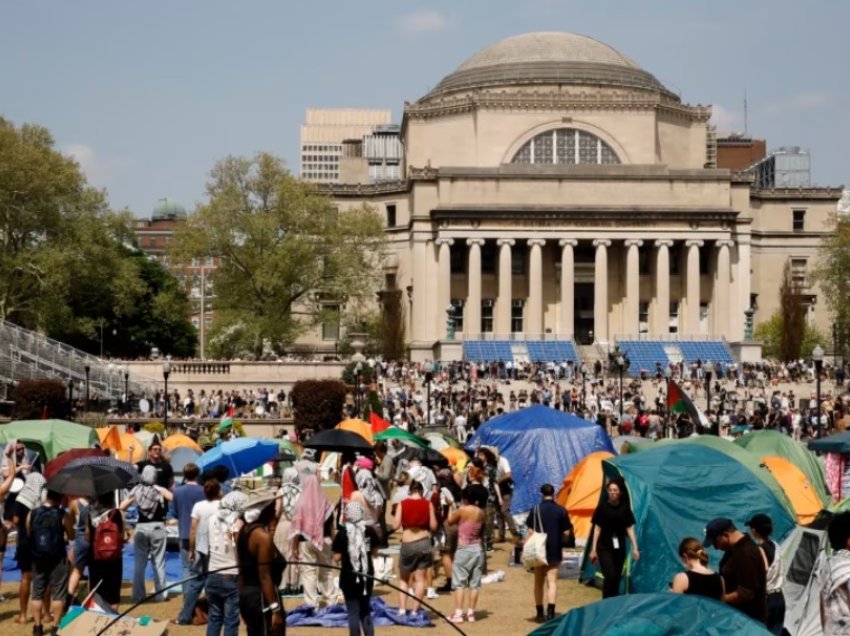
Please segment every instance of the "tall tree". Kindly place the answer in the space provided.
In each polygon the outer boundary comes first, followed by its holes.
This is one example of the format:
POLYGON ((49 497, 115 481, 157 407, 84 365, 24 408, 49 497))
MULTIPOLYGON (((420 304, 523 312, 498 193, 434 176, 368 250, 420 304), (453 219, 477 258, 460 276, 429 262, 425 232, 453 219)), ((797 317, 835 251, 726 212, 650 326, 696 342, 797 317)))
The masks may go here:
POLYGON ((820 258, 814 273, 835 322, 839 349, 845 351, 850 340, 850 217, 837 215, 834 222, 834 231, 826 235, 819 253, 820 258))
POLYGON ((375 296, 385 244, 381 218, 371 208, 359 207, 339 213, 328 198, 318 193, 315 187, 292 176, 277 157, 262 152, 251 158, 229 157, 215 164, 207 187, 208 201, 190 215, 184 228, 174 237, 172 255, 177 261, 215 256, 219 263, 211 275, 215 290, 215 318, 209 344, 233 355, 241 350, 261 356, 268 347, 277 353, 322 319, 322 301, 348 302, 375 296))
POLYGON ((779 291, 780 299, 780 311, 782 326, 779 350, 779 356, 782 361, 789 361, 799 359, 805 334, 806 324, 806 307, 803 302, 801 285, 792 276, 790 260, 786 260, 783 271, 782 283, 779 291))

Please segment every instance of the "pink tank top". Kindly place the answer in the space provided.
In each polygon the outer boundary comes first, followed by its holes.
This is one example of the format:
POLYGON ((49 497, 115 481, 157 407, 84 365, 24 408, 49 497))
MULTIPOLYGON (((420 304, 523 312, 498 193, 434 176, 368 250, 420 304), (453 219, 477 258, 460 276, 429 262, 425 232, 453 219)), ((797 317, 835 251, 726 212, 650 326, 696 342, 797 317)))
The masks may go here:
POLYGON ((458 545, 460 546, 477 545, 481 543, 481 534, 483 523, 474 521, 461 520, 458 525, 458 545))

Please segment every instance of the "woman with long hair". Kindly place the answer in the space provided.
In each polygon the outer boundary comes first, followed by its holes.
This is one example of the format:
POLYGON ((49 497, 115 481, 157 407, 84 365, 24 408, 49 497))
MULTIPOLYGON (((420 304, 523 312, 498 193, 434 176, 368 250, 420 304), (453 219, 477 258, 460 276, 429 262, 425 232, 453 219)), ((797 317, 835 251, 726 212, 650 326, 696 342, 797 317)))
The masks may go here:
POLYGON ((640 556, 634 528, 635 520, 631 508, 625 482, 620 476, 609 482, 606 487, 606 497, 596 509, 592 517, 591 533, 592 537, 591 562, 595 564, 598 562, 604 578, 603 587, 603 599, 618 595, 626 556, 626 536, 631 541, 633 558, 636 562, 640 556))
POLYGON ((431 533, 437 531, 437 523, 435 511, 430 500, 425 498, 422 484, 415 480, 410 483, 410 496, 401 502, 396 511, 393 522, 393 530, 402 530, 401 546, 399 559, 400 585, 402 591, 399 595, 399 616, 405 616, 411 578, 414 583, 415 600, 412 609, 414 613, 419 610, 426 586, 426 573, 433 565, 433 555, 431 541, 431 533))
POLYGON ((679 545, 678 553, 687 571, 676 574, 671 585, 671 591, 675 593, 697 595, 720 600, 725 591, 724 582, 722 576, 707 567, 709 560, 706 550, 698 539, 691 537, 686 537, 679 545))

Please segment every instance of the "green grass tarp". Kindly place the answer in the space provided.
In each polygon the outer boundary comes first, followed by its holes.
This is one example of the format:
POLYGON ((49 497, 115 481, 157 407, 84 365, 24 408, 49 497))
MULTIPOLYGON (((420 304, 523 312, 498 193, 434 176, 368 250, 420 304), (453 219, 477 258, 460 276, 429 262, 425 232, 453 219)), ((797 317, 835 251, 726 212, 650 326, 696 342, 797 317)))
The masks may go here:
POLYGON ((636 594, 610 598, 574 609, 532 631, 529 636, 664 636, 672 634, 679 636, 766 636, 770 634, 764 626, 735 609, 714 600, 699 596, 660 593, 656 594, 636 594))
MULTIPOLYGON (((706 446, 691 444, 662 444, 655 448, 603 461, 603 470, 606 480, 621 475, 625 480, 636 522, 636 531, 641 557, 636 563, 628 560, 624 588, 630 592, 645 593, 665 591, 676 573, 684 569, 677 554, 679 542, 686 537, 704 538, 705 523, 716 517, 730 517, 739 529, 746 530, 744 522, 756 513, 766 513, 774 520, 774 540, 780 542, 796 525, 795 517, 766 485, 749 468, 733 457, 706 446)), ((595 568, 589 564, 586 551, 582 579, 589 579, 597 575, 595 568)), ((720 552, 709 548, 711 566, 716 569, 721 556, 720 552)))
POLYGON ((816 456, 801 443, 782 433, 770 430, 761 430, 742 436, 733 443, 746 449, 758 457, 762 457, 766 455, 774 455, 785 458, 797 467, 806 477, 823 503, 828 504, 831 500, 825 481, 825 474, 823 466, 816 456))
POLYGON ((7 443, 14 439, 22 440, 30 447, 37 446, 48 461, 65 451, 76 448, 89 448, 98 442, 98 436, 94 428, 58 419, 46 419, 44 420, 19 420, 0 426, 0 442, 7 443))

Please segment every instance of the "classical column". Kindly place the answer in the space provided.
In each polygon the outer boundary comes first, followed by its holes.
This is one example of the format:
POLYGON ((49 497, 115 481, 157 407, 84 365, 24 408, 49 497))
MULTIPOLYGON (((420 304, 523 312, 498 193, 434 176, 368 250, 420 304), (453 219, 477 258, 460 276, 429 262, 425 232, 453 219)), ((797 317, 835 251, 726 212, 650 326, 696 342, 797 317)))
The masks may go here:
POLYGON ((658 337, 664 338, 669 335, 670 297, 670 259, 669 248, 673 246, 673 240, 657 240, 654 244, 657 249, 656 254, 655 279, 655 309, 653 334, 658 337))
POLYGON ((701 240, 688 240, 684 242, 687 249, 686 264, 686 309, 684 335, 691 336, 699 334, 700 330, 700 282, 699 259, 699 249, 705 243, 701 240))
POLYGON ((601 343, 608 343, 608 257, 607 248, 611 245, 611 241, 606 239, 597 239, 592 242, 596 249, 595 258, 594 297, 594 340, 601 343))
POLYGON ((465 243, 469 246, 468 261, 468 289, 467 308, 464 325, 464 331, 474 336, 481 333, 481 312, 482 296, 481 273, 481 247, 484 243, 484 239, 467 239, 465 243))
POLYGON ((544 239, 529 239, 528 243, 530 250, 528 282, 529 287, 528 308, 528 323, 523 330, 528 334, 543 334, 542 279, 542 246, 546 244, 544 239))
POLYGON ((411 342, 418 342, 427 340, 427 334, 430 322, 427 308, 428 284, 428 250, 432 249, 425 240, 414 240, 412 248, 412 288, 411 328, 411 342))
MULTIPOLYGON (((438 256, 438 278, 437 315, 438 321, 445 317, 445 312, 451 301, 451 271, 450 248, 454 243, 454 239, 444 238, 438 238, 435 242, 439 249, 438 256)), ((440 331, 441 338, 445 336, 444 329, 440 331)), ((443 325, 439 321, 438 325, 443 325)))
POLYGON ((512 261, 511 248, 516 242, 512 239, 500 239, 496 241, 499 248, 498 283, 498 297, 496 302, 494 331, 499 334, 509 334, 511 330, 512 279, 512 261))
POLYGON ((573 338, 575 318, 574 312, 575 298, 575 272, 574 249, 577 245, 578 241, 574 239, 562 239, 558 242, 562 249, 561 258, 561 304, 559 333, 564 336, 573 338))
POLYGON ((714 308, 715 323, 713 331, 715 336, 729 337, 729 331, 731 271, 730 248, 735 244, 730 240, 718 240, 716 246, 718 251, 716 263, 717 271, 713 302, 714 308))
POLYGON ((624 314, 623 327, 626 335, 638 336, 639 332, 639 248, 643 245, 643 241, 638 239, 628 239, 623 243, 626 249, 625 280, 626 292, 624 302, 624 314))

